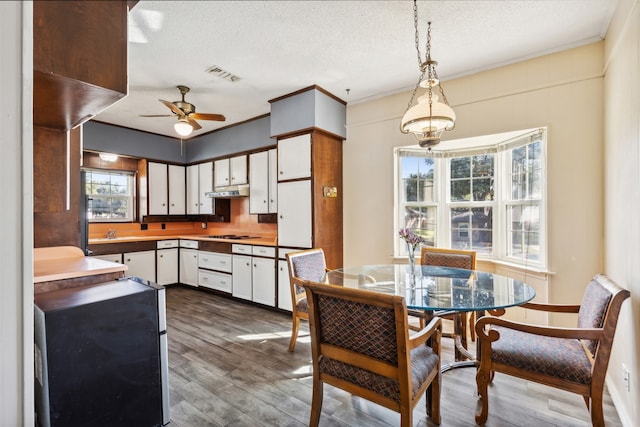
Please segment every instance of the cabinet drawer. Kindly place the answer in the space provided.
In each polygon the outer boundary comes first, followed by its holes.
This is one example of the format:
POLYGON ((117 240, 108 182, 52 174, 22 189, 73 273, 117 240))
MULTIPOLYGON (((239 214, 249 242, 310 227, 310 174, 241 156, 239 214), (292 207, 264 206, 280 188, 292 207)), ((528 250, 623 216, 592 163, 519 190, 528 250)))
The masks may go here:
POLYGON ((195 249, 198 249, 198 241, 194 240, 185 240, 181 239, 180 242, 180 247, 195 249))
POLYGON ((279 247, 278 250, 278 258, 281 259, 286 259, 286 254, 289 253, 300 251, 302 249, 287 248, 283 247, 279 247))
POLYGON ((122 254, 109 254, 107 255, 94 255, 91 257, 101 259, 107 261, 123 264, 122 258, 122 254))
POLYGON ((232 276, 229 274, 205 270, 200 269, 198 275, 198 282, 199 286, 217 290, 225 292, 231 293, 232 287, 232 276))
POLYGON ((271 257, 271 258, 275 257, 275 248, 273 247, 259 246, 253 246, 252 253, 252 254, 256 256, 267 257, 271 257))
POLYGON ((233 244, 232 247, 232 252, 234 253, 251 255, 252 253, 252 247, 251 245, 237 244, 233 244))
POLYGON ((171 248, 175 248, 179 246, 179 244, 178 240, 164 240, 160 241, 157 241, 157 249, 171 248))
POLYGON ((230 273, 232 270, 232 258, 230 254, 224 254, 211 252, 199 251, 198 256, 198 264, 199 268, 204 268, 221 271, 228 272, 230 273))

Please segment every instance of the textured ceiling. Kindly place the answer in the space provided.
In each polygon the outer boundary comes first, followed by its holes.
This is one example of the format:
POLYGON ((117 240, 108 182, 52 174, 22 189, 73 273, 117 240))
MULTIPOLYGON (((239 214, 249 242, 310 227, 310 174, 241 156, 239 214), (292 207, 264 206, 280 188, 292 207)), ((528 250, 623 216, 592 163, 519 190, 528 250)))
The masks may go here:
MULTIPOLYGON (((347 102, 351 103, 412 89, 419 75, 414 39, 413 1, 141 1, 130 13, 129 95, 97 116, 96 120, 177 138, 173 129, 174 117, 140 118, 139 114, 172 114, 158 99, 174 101, 181 99, 176 84, 192 87, 185 100, 196 105, 198 113, 218 113, 226 116, 226 122, 199 121, 203 128, 193 133, 191 137, 270 112, 269 100, 315 84, 320 86, 347 102), (240 78, 234 83, 206 73, 211 66, 217 66, 240 78)), ((432 57, 439 62, 437 71, 442 81, 534 57, 601 40, 604 36, 617 0, 550 0, 528 1, 511 0, 477 1, 418 1, 421 52, 424 56, 427 21, 432 21, 432 57)))

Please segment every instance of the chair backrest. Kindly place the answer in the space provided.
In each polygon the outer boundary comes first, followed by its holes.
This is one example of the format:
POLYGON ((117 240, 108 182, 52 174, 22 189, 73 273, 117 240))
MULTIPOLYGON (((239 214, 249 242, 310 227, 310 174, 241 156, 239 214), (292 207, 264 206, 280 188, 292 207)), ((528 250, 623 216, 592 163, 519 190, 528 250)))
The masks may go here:
POLYGON ((476 269, 476 251, 439 248, 427 247, 423 246, 421 252, 421 264, 426 265, 439 266, 472 270, 476 269))
POLYGON ((590 281, 585 290, 578 314, 577 326, 580 328, 603 328, 605 339, 601 340, 583 340, 585 347, 590 351, 592 356, 595 356, 599 346, 603 348, 610 348, 615 332, 618 317, 622 302, 631 295, 628 291, 621 288, 607 277, 605 274, 598 274, 590 281))
POLYGON ((303 301, 306 297, 304 289, 300 284, 301 281, 306 280, 320 282, 323 278, 326 272, 326 264, 324 251, 318 247, 313 249, 305 250, 287 253, 286 258, 288 267, 291 291, 292 302, 294 313, 298 311, 305 313, 308 311, 308 305, 303 301))
POLYGON ((339 378, 353 378, 351 384, 355 387, 367 389, 393 400, 410 397, 411 381, 408 374, 410 363, 410 355, 406 305, 403 296, 388 295, 338 286, 303 281, 309 305, 311 341, 314 369, 321 374, 333 375, 339 378))

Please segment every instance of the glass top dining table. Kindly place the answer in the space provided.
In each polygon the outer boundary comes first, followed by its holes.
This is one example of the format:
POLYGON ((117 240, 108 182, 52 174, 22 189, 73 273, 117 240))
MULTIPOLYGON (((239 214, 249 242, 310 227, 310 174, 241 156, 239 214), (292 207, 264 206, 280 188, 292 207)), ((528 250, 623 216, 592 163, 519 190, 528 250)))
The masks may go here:
POLYGON ((416 265, 413 271, 405 264, 386 264, 384 265, 367 265, 337 269, 327 272, 324 280, 331 284, 388 294, 404 296, 408 308, 432 311, 458 311, 462 312, 494 310, 524 304, 535 297, 535 290, 525 283, 508 277, 486 272, 435 266, 416 265))

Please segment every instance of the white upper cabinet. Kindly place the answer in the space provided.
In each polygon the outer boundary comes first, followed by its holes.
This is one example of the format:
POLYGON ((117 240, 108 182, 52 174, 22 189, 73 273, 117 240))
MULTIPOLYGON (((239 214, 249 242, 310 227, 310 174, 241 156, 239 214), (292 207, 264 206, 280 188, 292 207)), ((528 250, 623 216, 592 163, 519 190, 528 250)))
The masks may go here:
POLYGON ((186 210, 188 215, 200 214, 199 213, 199 165, 195 164, 187 167, 186 172, 187 187, 186 194, 186 210))
POLYGON ((213 214, 213 199, 206 196, 206 193, 213 191, 213 162, 206 162, 198 165, 199 181, 199 190, 198 194, 199 202, 199 214, 213 214))
POLYGON ((268 213, 277 213, 278 206, 277 203, 277 187, 278 183, 277 162, 277 149, 272 149, 268 151, 268 166, 269 170, 268 177, 269 206, 268 213))
POLYGON ((311 177, 311 134, 305 134, 298 136, 279 140, 277 152, 278 176, 279 181, 311 177))
POLYGON ((149 215, 166 215, 168 212, 168 174, 167 165, 162 163, 148 162, 149 196, 149 215))
POLYGON ((168 194, 169 200, 169 206, 168 213, 171 215, 185 215, 186 210, 185 207, 185 194, 186 190, 185 177, 185 166, 170 165, 168 166, 169 180, 169 190, 168 194))
POLYGON ((187 167, 187 214, 213 214, 213 198, 206 197, 206 193, 213 191, 213 162, 207 162, 187 167))
POLYGON ((243 184, 247 183, 247 155, 242 155, 226 159, 216 160, 214 164, 214 181, 215 187, 219 187, 231 185, 243 184))

